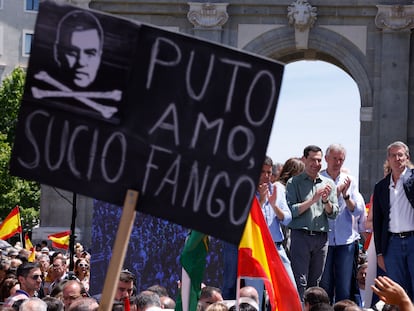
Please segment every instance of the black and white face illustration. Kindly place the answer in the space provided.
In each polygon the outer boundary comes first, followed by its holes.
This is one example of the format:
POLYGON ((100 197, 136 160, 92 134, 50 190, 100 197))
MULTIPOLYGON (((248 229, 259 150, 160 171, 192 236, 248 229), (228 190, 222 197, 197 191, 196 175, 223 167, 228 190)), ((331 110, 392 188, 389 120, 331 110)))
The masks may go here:
POLYGON ((104 41, 104 32, 101 24, 97 17, 88 11, 76 10, 72 10, 64 15, 60 20, 56 29, 55 40, 53 46, 53 58, 57 70, 43 68, 34 75, 35 80, 45 83, 44 87, 39 87, 35 86, 31 88, 33 97, 39 99, 43 99, 52 98, 57 101, 66 105, 66 109, 74 109, 69 108, 68 103, 76 105, 76 103, 83 105, 84 108, 91 109, 98 113, 105 119, 111 119, 118 111, 118 107, 114 104, 121 101, 123 92, 119 89, 108 89, 100 84, 102 72, 101 66, 104 62, 102 61, 104 41))
POLYGON ((65 64, 68 68, 68 71, 71 71, 73 76, 73 83, 80 87, 87 87, 95 80, 100 63, 101 57, 101 52, 99 49, 99 37, 96 29, 90 29, 92 30, 74 31, 71 36, 70 47, 69 51, 64 52, 65 64))
POLYGON ((58 26, 55 47, 55 60, 62 70, 72 81, 73 85, 82 88, 86 88, 94 82, 101 63, 103 40, 103 30, 97 18, 88 12, 80 11, 73 11, 64 16, 61 20, 58 26))

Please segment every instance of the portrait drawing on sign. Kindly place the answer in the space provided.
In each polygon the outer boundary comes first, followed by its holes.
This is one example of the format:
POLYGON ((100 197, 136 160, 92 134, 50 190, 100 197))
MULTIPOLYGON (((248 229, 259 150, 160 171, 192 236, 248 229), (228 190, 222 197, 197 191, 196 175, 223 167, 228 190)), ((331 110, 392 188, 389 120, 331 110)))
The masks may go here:
POLYGON ((98 19, 92 14, 85 11, 76 10, 68 13, 62 17, 57 26, 56 37, 53 48, 53 55, 57 68, 58 75, 54 76, 45 70, 41 70, 34 75, 35 79, 45 84, 45 88, 33 86, 31 88, 32 96, 37 99, 46 99, 51 98, 60 103, 74 105, 72 111, 78 111, 91 110, 98 114, 100 118, 108 119, 112 118, 118 111, 118 105, 122 97, 122 91, 118 89, 106 90, 99 89, 99 71, 102 64, 102 59, 104 39, 104 34, 103 29, 98 19), (82 109, 74 109, 79 106, 82 109))

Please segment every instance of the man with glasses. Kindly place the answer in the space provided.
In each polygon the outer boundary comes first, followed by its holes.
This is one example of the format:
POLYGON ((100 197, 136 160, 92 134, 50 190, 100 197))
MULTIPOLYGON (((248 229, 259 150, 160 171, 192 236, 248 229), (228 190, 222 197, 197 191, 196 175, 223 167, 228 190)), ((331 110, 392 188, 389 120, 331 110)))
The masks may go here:
POLYGON ((20 285, 20 289, 17 290, 15 294, 9 297, 6 301, 3 306, 7 306, 11 307, 16 301, 29 299, 31 297, 36 297, 42 283, 42 274, 39 263, 24 262, 26 263, 21 264, 17 269, 16 275, 20 285))
POLYGON ((66 258, 60 256, 55 258, 54 257, 52 266, 55 277, 54 281, 51 284, 49 288, 49 293, 51 293, 54 287, 62 281, 66 279, 68 279, 67 268, 66 262, 66 258))

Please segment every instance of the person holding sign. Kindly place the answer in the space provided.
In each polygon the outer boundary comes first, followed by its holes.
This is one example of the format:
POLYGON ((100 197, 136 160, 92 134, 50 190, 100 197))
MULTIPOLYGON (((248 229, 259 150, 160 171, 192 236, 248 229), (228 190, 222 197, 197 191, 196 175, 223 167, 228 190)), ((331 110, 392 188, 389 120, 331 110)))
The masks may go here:
POLYGON ((334 219, 338 212, 338 201, 336 191, 336 187, 332 180, 319 174, 322 164, 322 151, 320 147, 313 145, 304 148, 302 160, 305 164, 305 170, 300 174, 289 179, 286 186, 286 196, 287 202, 292 213, 292 220, 288 226, 291 230, 291 246, 290 251, 293 271, 300 297, 303 300, 305 289, 314 286, 318 286, 321 279, 326 259, 328 248, 328 238, 327 234, 329 229, 328 218, 334 219))

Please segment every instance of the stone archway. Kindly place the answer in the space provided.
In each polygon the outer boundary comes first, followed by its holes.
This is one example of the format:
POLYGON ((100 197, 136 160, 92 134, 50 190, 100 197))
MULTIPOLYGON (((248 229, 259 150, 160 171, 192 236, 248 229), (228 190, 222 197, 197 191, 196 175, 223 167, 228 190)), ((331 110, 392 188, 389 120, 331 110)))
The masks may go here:
POLYGON ((413 43, 411 31, 414 27, 414 6, 410 0, 400 0, 384 6, 385 1, 359 0, 327 1, 305 0, 271 1, 247 1, 233 0, 209 2, 203 0, 192 2, 173 0, 167 2, 130 0, 126 2, 122 1, 90 0, 58 0, 113 14, 141 22, 148 23, 187 34, 201 37, 230 46, 237 47, 287 63, 299 60, 321 60, 334 64, 348 73, 355 81, 359 89, 361 99, 360 118, 361 123, 360 136, 360 153, 359 186, 364 198, 368 200, 375 184, 383 175, 382 168, 386 146, 394 140, 406 141, 409 147, 414 148, 414 127, 409 125, 414 119, 413 99, 414 93, 414 80, 411 75, 414 70, 413 43), (288 12, 295 2, 310 7, 312 20, 308 23, 300 24, 297 30, 288 16, 288 12), (300 46, 296 44, 299 27, 303 32, 300 46))
MULTIPOLYGON (((246 44, 242 49, 287 63, 300 60, 319 60, 328 62, 339 67, 349 74, 355 81, 359 90, 361 101, 361 111, 360 122, 371 122, 373 105, 372 88, 364 63, 364 56, 360 49, 347 39, 328 29, 320 28, 313 30, 309 37, 308 49, 304 50, 298 50, 295 45, 294 35, 292 35, 293 30, 288 26, 268 31, 258 36, 246 44), (263 42, 268 42, 264 46, 263 42)), ((369 161, 369 146, 363 143, 363 137, 367 135, 365 126, 361 126, 360 133, 361 137, 360 148, 360 164, 369 161)), ((365 180, 369 173, 369 167, 361 165, 360 168, 361 192, 369 197, 370 191, 369 180, 365 180)))

